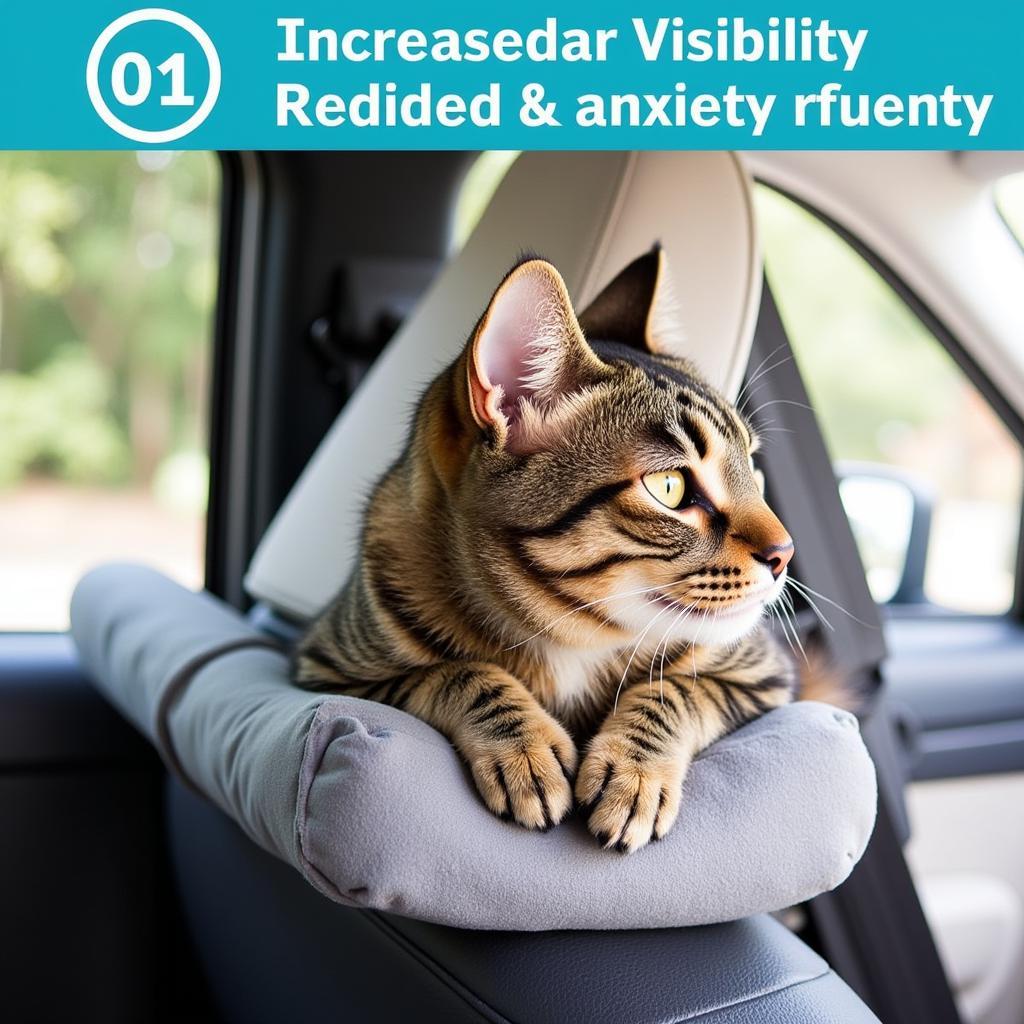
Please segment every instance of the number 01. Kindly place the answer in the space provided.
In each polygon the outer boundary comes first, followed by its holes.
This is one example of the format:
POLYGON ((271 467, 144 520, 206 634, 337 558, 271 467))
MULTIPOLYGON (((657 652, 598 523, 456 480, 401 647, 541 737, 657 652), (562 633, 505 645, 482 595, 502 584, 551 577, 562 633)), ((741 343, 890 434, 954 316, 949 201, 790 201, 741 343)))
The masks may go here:
MULTIPOLYGON (((147 58, 138 52, 131 51, 120 54, 114 61, 111 74, 112 91, 119 103, 128 106, 137 106, 145 102, 152 88, 152 68, 147 58), (138 80, 134 90, 129 91, 126 81, 126 73, 129 66, 134 66, 138 80)), ((160 97, 161 106, 195 106, 195 96, 185 93, 185 62, 184 53, 178 52, 173 54, 157 67, 159 74, 170 77, 170 93, 160 97)))

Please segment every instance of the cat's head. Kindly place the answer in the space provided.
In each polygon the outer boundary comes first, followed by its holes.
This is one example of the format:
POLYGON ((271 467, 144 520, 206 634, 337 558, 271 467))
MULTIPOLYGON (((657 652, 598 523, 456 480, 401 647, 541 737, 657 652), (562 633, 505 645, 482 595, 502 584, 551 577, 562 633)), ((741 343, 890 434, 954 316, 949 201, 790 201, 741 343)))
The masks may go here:
POLYGON ((529 259, 516 266, 499 286, 456 368, 456 387, 465 389, 457 405, 472 417, 472 444, 458 484, 458 528, 479 555, 481 577, 546 635, 572 645, 608 645, 636 640, 646 628, 651 646, 663 639, 713 645, 731 643, 750 631, 781 592, 793 547, 789 534, 763 499, 763 483, 752 459, 759 443, 752 427, 728 400, 707 384, 684 356, 685 345, 668 285, 664 253, 656 248, 627 267, 578 318, 557 269, 542 259, 529 259))

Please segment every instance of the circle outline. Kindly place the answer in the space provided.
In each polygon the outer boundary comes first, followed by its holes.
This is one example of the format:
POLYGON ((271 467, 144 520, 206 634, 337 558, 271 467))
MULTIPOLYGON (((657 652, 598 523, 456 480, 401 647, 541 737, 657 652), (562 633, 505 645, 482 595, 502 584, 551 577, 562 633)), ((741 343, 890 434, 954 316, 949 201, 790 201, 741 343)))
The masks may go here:
POLYGON ((218 53, 210 37, 196 22, 179 12, 162 8, 143 8, 125 14, 112 21, 99 35, 91 48, 86 67, 86 85, 90 100, 96 112, 108 127, 131 141, 155 144, 172 142, 190 133, 206 120, 218 99, 221 85, 221 67, 218 53), (109 43, 125 28, 146 21, 167 22, 185 30, 198 42, 207 60, 209 71, 209 81, 206 93, 198 109, 182 123, 169 129, 151 130, 136 128, 122 120, 110 110, 99 87, 99 68, 102 57, 109 43))

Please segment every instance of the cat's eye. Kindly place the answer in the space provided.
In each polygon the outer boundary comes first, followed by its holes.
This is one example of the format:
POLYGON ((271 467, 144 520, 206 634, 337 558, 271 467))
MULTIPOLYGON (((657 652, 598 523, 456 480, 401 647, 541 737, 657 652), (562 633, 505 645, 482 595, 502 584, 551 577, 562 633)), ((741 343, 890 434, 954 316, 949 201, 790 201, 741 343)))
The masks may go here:
POLYGON ((644 486, 653 497, 663 505, 671 509, 678 508, 682 502, 685 495, 685 482, 682 472, 677 470, 648 473, 643 478, 644 486))

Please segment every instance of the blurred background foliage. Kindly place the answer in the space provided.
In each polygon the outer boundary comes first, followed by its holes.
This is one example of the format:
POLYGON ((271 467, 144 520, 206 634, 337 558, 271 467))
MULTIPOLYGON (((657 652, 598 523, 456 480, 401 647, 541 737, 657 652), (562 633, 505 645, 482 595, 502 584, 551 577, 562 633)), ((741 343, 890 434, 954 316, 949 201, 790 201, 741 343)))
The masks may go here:
POLYGON ((760 185, 756 190, 757 213, 763 236, 767 274, 829 444, 836 457, 878 462, 892 461, 906 430, 944 420, 957 402, 961 379, 950 358, 892 289, 856 252, 812 214, 778 192, 760 185))
POLYGON ((0 438, 0 487, 10 487, 31 474, 81 484, 153 486, 166 460, 186 455, 197 461, 204 446, 211 311, 215 292, 217 207, 215 158, 207 153, 8 153, 0 156, 0 438))
POLYGON ((758 218, 763 235, 767 274, 833 458, 889 464, 930 482, 939 493, 948 497, 980 495, 1017 504, 1020 498, 1019 452, 1015 441, 950 355, 887 282, 858 252, 814 215, 776 191, 758 185, 756 196, 758 218))

